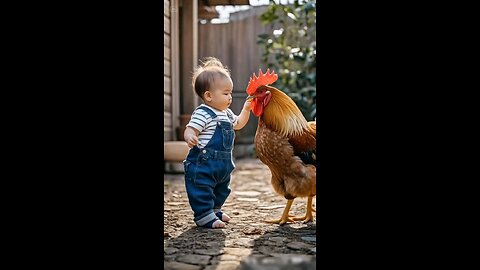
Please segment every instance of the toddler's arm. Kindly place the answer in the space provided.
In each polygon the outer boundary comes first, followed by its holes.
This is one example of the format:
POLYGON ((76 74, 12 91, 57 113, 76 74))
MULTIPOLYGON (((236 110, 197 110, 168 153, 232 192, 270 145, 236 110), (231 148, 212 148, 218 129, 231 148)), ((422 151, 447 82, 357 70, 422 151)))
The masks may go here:
POLYGON ((234 127, 235 130, 238 130, 243 128, 247 123, 249 119, 251 108, 251 99, 245 101, 243 108, 239 116, 238 117, 237 123, 234 127))
POLYGON ((189 148, 191 148, 196 145, 198 144, 198 139, 199 131, 191 127, 186 127, 184 134, 184 138, 187 143, 189 148))

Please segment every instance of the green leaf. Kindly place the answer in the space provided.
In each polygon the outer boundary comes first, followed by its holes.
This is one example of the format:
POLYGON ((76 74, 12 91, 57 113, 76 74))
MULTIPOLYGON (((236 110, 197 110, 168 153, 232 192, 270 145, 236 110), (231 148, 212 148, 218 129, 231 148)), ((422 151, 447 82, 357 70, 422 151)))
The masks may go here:
POLYGON ((292 98, 296 103, 306 118, 310 118, 312 112, 316 111, 316 105, 314 101, 316 97, 316 42, 315 38, 316 32, 316 20, 315 1, 301 1, 295 0, 293 5, 283 5, 272 2, 265 12, 260 16, 260 20, 272 24, 272 29, 284 29, 281 35, 273 36, 273 32, 260 34, 257 43, 260 47, 262 52, 262 63, 268 63, 267 66, 271 70, 275 70, 280 78, 272 85, 281 90, 292 98))
POLYGON ((310 114, 310 118, 312 119, 316 118, 316 107, 314 107, 310 114))

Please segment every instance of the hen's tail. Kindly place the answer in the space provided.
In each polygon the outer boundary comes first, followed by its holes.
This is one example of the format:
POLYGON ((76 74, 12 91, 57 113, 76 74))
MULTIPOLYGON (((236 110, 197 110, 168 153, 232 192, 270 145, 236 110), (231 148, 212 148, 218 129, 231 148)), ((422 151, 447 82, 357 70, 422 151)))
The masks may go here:
POLYGON ((302 161, 306 164, 311 164, 315 166, 316 168, 316 150, 311 151, 298 153, 300 154, 298 155, 302 161))

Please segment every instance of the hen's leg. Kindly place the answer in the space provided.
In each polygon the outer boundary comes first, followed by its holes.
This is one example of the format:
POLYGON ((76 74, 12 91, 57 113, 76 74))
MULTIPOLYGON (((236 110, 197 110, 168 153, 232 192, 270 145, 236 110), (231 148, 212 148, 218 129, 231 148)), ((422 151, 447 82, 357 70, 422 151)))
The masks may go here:
POLYGON ((291 206, 293 202, 293 199, 291 199, 287 201, 287 204, 285 208, 281 218, 276 220, 267 220, 264 222, 271 223, 276 223, 280 225, 282 225, 288 222, 296 222, 290 218, 289 217, 288 213, 289 213, 291 206))
POLYGON ((306 211, 306 215, 303 217, 294 217, 293 220, 304 220, 305 223, 311 221, 313 221, 313 213, 312 215, 313 210, 312 205, 312 201, 313 197, 308 197, 307 207, 306 211))

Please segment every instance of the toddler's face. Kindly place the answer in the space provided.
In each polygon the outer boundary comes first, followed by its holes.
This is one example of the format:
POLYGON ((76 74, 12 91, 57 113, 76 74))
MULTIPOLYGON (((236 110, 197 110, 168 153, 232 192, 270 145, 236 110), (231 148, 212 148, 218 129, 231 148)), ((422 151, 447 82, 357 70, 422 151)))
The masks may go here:
POLYGON ((223 78, 221 79, 215 80, 210 90, 212 99, 210 102, 210 105, 215 108, 222 111, 227 109, 230 105, 232 101, 232 97, 233 83, 231 79, 229 78, 223 78))

